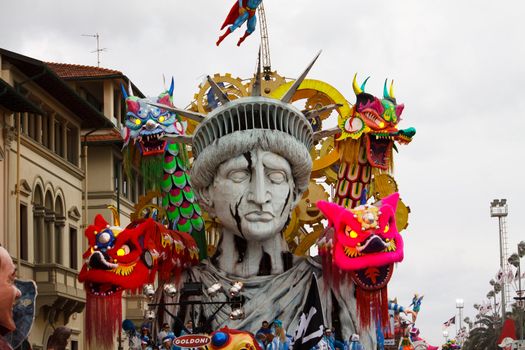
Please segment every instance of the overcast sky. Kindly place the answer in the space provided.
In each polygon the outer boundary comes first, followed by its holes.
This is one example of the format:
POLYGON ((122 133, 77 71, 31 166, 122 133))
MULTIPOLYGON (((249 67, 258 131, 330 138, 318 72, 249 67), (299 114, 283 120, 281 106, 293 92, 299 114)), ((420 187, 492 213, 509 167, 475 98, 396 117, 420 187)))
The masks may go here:
MULTIPOLYGON (((390 294, 407 306, 415 292, 425 295, 418 323, 423 336, 436 345, 442 340, 442 323, 454 315, 456 297, 465 299, 465 315, 474 318, 473 304, 481 302, 490 288, 488 282, 498 270, 499 260, 497 221, 489 216, 489 203, 494 198, 507 198, 509 205, 508 223, 510 252, 515 251, 516 242, 525 239, 519 216, 525 214, 525 188, 523 184, 525 115, 525 20, 525 5, 522 1, 452 0, 359 1, 347 0, 265 0, 273 68, 286 77, 296 77, 319 49, 324 51, 308 77, 331 83, 351 102, 355 101, 351 86, 352 75, 357 71, 360 77, 371 75, 366 90, 380 96, 385 78, 395 78, 396 98, 406 106, 400 128, 415 127, 418 133, 410 145, 400 147, 395 174, 403 200, 412 210, 409 227, 404 233, 406 259, 397 267, 389 287, 390 294)), ((123 71, 147 95, 157 95, 162 89, 162 75, 175 77, 175 103, 186 107, 198 90, 197 86, 206 74, 227 73, 246 78, 253 74, 259 41, 259 30, 239 48, 234 45, 244 29, 234 32, 218 49, 215 45, 221 24, 233 1, 203 0, 142 1, 0 0, 0 47, 46 61, 96 65, 95 39, 80 35, 99 33, 101 37, 102 66, 123 71)))

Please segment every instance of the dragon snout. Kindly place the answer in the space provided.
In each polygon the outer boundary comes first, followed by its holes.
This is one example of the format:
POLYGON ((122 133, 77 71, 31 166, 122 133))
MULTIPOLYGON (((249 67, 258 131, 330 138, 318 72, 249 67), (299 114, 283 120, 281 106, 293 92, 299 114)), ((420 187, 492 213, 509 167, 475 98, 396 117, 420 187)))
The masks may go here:
POLYGON ((156 122, 150 119, 149 119, 144 126, 147 130, 151 130, 155 129, 158 125, 156 122))
POLYGON ((88 266, 93 269, 107 270, 111 270, 117 267, 118 265, 109 262, 110 258, 108 255, 100 251, 95 251, 90 257, 88 261, 88 266))

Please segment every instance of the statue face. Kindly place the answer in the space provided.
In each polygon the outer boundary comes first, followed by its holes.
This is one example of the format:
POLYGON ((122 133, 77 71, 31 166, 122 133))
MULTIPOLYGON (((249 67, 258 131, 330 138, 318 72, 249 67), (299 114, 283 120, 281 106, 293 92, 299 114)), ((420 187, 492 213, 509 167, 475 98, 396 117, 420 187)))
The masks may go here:
POLYGON ((206 191, 205 197, 211 202, 212 211, 218 218, 225 229, 247 240, 262 242, 271 238, 280 233, 287 221, 291 208, 296 204, 294 193, 294 183, 290 166, 286 159, 274 153, 257 149, 228 160, 220 165, 213 183, 206 191))
POLYGON ((10 331, 14 331, 16 328, 13 318, 13 309, 16 298, 20 297, 21 293, 16 287, 14 283, 15 279, 16 269, 11 258, 8 253, 4 248, 0 247, 0 325, 10 331))

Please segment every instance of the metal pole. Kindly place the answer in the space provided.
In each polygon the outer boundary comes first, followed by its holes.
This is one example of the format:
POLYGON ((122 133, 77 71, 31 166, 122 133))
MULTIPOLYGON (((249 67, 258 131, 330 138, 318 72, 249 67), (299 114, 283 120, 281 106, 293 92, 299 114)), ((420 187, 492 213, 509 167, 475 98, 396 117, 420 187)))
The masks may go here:
POLYGON ((523 324, 524 320, 523 319, 523 315, 525 312, 525 307, 524 302, 522 298, 522 293, 523 293, 522 289, 521 280, 521 259, 519 259, 518 262, 518 290, 518 297, 520 298, 518 302, 518 310, 520 317, 520 340, 523 340, 523 324))
POLYGON ((459 330, 461 333, 462 327, 462 307, 459 307, 459 330))
MULTIPOLYGON (((500 266, 502 273, 504 277, 502 278, 505 278, 505 263, 503 237, 503 226, 502 217, 498 217, 499 227, 500 252, 500 266)), ((505 292, 505 281, 502 281, 501 286, 501 303, 502 311, 501 309, 502 318, 502 322, 506 321, 505 320, 506 313, 505 292)))
POLYGON ((16 191, 16 235, 17 267, 17 277, 20 278, 21 268, 21 252, 20 221, 20 170, 21 148, 21 113, 17 113, 18 118, 17 119, 18 126, 17 131, 17 161, 16 174, 17 178, 16 191))
POLYGON ((99 47, 99 35, 97 32, 95 36, 96 36, 97 46, 97 67, 100 67, 100 51, 101 51, 99 47))

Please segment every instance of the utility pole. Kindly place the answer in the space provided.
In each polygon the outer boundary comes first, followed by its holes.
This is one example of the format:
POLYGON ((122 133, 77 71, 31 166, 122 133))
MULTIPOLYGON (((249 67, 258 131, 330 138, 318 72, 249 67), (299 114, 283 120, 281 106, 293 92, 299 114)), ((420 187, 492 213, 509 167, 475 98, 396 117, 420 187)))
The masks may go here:
POLYGON ((96 38, 96 43, 97 47, 95 51, 91 51, 91 53, 97 53, 97 67, 100 67, 100 52, 108 50, 105 48, 100 49, 100 39, 99 41, 100 36, 99 33, 98 33, 90 35, 91 34, 82 34, 82 36, 88 37, 92 37, 96 38))

